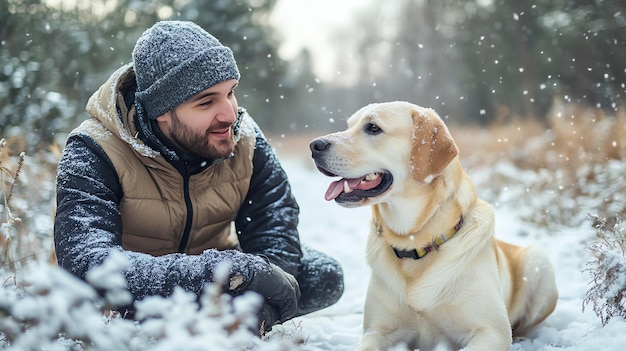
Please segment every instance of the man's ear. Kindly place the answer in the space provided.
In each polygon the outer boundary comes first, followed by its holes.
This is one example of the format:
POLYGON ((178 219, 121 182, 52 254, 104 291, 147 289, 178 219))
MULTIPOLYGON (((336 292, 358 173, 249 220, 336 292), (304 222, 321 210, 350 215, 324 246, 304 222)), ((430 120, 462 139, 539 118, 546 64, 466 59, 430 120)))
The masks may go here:
POLYGON ((171 111, 170 111, 156 118, 157 122, 169 122, 171 119, 171 111))
POLYGON ((434 110, 430 109, 419 110, 415 109, 412 111, 413 125, 413 141, 410 159, 410 164, 412 176, 419 182, 427 184, 442 173, 446 167, 458 154, 458 149, 446 126, 434 110))

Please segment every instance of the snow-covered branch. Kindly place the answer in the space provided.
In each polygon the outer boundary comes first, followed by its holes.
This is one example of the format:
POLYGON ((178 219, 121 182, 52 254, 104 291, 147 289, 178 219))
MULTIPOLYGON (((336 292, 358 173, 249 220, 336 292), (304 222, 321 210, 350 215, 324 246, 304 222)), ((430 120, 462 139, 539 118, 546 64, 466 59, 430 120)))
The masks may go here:
POLYGON ((588 262, 585 271, 592 276, 591 287, 587 292, 583 304, 583 310, 587 305, 591 304, 596 315, 601 318, 602 324, 605 325, 614 317, 626 318, 626 229, 621 219, 617 217, 615 223, 611 228, 607 228, 606 219, 590 215, 595 224, 597 236, 590 248, 594 256, 592 260, 588 262))

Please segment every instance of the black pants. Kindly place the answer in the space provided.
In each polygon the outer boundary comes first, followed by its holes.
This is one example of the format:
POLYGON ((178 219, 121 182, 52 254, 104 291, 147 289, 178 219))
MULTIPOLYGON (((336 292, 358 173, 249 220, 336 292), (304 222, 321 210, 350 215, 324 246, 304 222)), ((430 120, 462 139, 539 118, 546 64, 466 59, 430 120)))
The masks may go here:
POLYGON ((308 247, 302 246, 303 255, 301 262, 301 267, 296 277, 301 291, 301 296, 298 308, 297 316, 307 314, 327 307, 337 302, 342 295, 344 290, 343 271, 340 265, 337 261, 323 253, 308 247))

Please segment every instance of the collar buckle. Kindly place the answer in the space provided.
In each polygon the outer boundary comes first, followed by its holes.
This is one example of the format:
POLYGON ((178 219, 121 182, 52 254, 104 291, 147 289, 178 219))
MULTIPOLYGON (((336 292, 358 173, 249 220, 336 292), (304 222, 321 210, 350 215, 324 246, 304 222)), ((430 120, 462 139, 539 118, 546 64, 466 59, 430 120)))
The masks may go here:
POLYGON ((406 258, 411 258, 415 260, 419 259, 424 256, 419 256, 419 255, 416 249, 410 250, 400 250, 395 247, 391 246, 397 258, 401 259, 406 258))

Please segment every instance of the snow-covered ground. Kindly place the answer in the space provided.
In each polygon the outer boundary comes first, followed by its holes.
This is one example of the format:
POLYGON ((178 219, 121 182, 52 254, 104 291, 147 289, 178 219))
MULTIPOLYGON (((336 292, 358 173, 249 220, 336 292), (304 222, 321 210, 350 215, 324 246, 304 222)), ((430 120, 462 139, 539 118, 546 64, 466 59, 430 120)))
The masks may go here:
MULTIPOLYGON (((370 270, 365 262, 365 245, 370 215, 370 208, 346 209, 334 203, 325 202, 323 195, 331 180, 316 171, 310 159, 302 158, 284 158, 282 160, 301 208, 300 227, 301 242, 334 256, 342 265, 345 273, 345 293, 338 303, 326 309, 299 318, 276 329, 274 334, 297 329, 306 339, 305 348, 312 350, 331 350, 336 351, 353 350, 360 336, 364 302, 370 270)), ((549 254, 555 267, 559 298, 556 310, 527 339, 513 343, 511 350, 564 350, 579 351, 626 350, 626 321, 615 317, 604 328, 590 306, 582 312, 582 303, 589 286, 590 276, 583 270, 590 254, 588 247, 595 232, 588 221, 578 228, 564 228, 558 232, 542 232, 522 222, 516 214, 520 212, 520 208, 509 205, 496 206, 496 235, 501 239, 517 244, 533 244, 543 247, 549 254)), ((538 194, 535 196, 554 196, 554 194, 538 194)))

